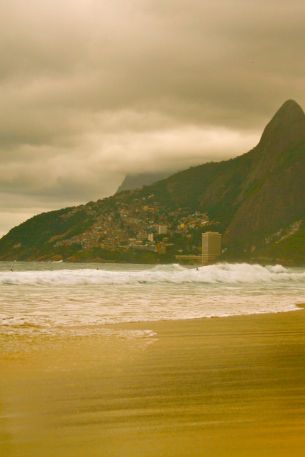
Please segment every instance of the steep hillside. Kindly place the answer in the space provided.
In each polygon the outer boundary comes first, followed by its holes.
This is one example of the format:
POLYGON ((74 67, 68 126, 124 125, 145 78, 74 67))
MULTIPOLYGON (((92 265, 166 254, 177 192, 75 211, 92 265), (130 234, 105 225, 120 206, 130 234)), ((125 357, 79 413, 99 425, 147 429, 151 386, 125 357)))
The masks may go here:
POLYGON ((110 198, 77 207, 39 215, 10 231, 0 242, 0 259, 41 259, 58 257, 69 259, 98 259, 159 261, 161 256, 153 252, 139 252, 139 246, 133 240, 137 238, 139 243, 158 224, 166 224, 169 229, 168 236, 172 259, 175 252, 194 253, 199 249, 200 233, 211 228, 221 231, 224 235, 225 257, 231 259, 258 259, 264 261, 281 261, 285 263, 305 263, 304 241, 305 213, 305 114, 297 103, 290 100, 281 107, 266 127, 257 146, 249 152, 231 160, 194 167, 139 190, 122 192, 110 198), (134 247, 138 249, 136 255, 134 247))
POLYGON ((250 152, 232 160, 199 166, 175 175, 151 188, 165 201, 169 201, 175 204, 207 211, 210 217, 220 221, 225 243, 228 248, 228 253, 232 255, 253 252, 257 249, 265 246, 271 235, 297 221, 304 218, 305 214, 305 114, 297 103, 293 101, 287 101, 279 110, 265 129, 258 145, 250 152))

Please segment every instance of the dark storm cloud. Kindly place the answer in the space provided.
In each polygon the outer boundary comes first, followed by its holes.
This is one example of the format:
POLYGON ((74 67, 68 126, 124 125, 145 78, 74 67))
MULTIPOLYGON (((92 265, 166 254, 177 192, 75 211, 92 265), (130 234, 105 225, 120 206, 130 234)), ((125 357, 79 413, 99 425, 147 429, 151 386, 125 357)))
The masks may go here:
POLYGON ((133 171, 181 168, 201 162, 229 157, 244 152, 255 144, 264 125, 280 104, 290 97, 305 105, 304 82, 305 5, 303 1, 261 1, 217 0, 213 1, 185 0, 115 0, 111 2, 88 0, 9 0, 1 2, 0 79, 0 152, 1 232, 28 216, 41 211, 98 198, 113 192, 125 173, 133 171))

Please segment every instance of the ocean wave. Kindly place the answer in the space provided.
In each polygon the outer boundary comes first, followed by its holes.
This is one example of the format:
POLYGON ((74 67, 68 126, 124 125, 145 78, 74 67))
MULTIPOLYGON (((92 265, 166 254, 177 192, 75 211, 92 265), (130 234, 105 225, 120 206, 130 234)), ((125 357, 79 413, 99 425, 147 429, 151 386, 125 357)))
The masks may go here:
POLYGON ((286 268, 280 265, 270 266, 263 266, 256 264, 239 263, 239 264, 220 263, 218 264, 196 268, 188 268, 175 264, 158 266, 138 271, 113 271, 105 269, 83 269, 73 270, 67 269, 48 271, 4 271, 0 272, 0 285, 91 285, 114 285, 170 283, 177 284, 190 283, 215 284, 219 283, 230 284, 248 283, 293 282, 305 282, 305 272, 286 268))

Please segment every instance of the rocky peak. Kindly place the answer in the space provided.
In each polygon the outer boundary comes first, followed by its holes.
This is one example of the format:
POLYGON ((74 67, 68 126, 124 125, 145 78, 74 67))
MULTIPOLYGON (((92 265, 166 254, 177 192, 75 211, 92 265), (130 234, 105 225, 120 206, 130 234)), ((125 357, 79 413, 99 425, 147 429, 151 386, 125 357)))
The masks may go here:
POLYGON ((298 103, 293 100, 288 100, 282 105, 267 125, 262 135, 259 145, 262 149, 267 149, 272 152, 273 148, 279 152, 288 147, 293 147, 305 143, 305 116, 304 112, 298 103))

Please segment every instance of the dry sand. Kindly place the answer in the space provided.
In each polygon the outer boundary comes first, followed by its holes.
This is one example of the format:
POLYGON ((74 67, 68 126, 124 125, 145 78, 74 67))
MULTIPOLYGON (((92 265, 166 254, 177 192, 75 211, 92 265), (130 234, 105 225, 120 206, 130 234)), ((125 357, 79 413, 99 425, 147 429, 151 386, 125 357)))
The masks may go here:
POLYGON ((300 457, 305 455, 305 311, 289 313, 226 318, 134 324, 106 327, 116 330, 152 329, 158 334, 154 337, 123 338, 119 333, 114 336, 60 337, 1 337, 0 342, 0 457, 261 457, 300 457))

